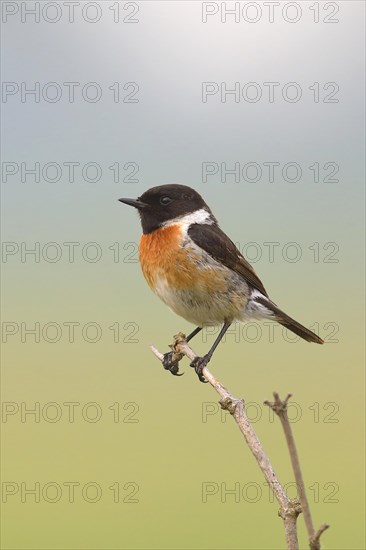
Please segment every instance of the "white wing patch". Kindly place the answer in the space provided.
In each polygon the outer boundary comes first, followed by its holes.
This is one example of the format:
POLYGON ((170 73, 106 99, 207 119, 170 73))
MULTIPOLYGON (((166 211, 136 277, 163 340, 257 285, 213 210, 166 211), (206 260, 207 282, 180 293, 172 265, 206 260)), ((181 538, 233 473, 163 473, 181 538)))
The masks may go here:
POLYGON ((273 311, 268 307, 268 308, 264 305, 260 303, 255 300, 256 297, 262 298, 270 303, 270 300, 259 291, 254 289, 251 294, 248 302, 246 306, 246 313, 252 318, 259 319, 268 318, 270 319, 274 317, 273 311))
POLYGON ((256 289, 253 289, 253 290, 250 296, 251 299, 254 299, 258 297, 262 298, 266 300, 268 300, 268 298, 262 293, 256 289))

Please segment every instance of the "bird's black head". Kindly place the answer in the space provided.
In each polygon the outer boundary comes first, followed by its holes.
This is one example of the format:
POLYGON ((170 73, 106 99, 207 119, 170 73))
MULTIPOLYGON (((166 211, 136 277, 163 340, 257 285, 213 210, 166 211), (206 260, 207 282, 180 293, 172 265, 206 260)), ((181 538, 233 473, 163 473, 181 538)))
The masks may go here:
POLYGON ((154 187, 149 189, 136 199, 121 198, 119 201, 137 208, 141 219, 143 233, 149 233, 157 229, 172 220, 203 210, 208 213, 212 220, 215 220, 208 206, 200 195, 193 189, 187 186, 175 184, 171 184, 154 187))

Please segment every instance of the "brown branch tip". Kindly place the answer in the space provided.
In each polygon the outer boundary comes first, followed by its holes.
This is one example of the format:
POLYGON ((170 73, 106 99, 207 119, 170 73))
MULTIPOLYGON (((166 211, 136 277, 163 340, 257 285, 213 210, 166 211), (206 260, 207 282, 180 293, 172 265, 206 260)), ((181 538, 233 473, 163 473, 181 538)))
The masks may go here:
POLYGON ((288 402, 292 395, 290 392, 283 401, 280 398, 278 393, 277 392, 273 392, 274 399, 273 403, 267 400, 263 403, 268 406, 278 415, 287 412, 287 408, 288 402))

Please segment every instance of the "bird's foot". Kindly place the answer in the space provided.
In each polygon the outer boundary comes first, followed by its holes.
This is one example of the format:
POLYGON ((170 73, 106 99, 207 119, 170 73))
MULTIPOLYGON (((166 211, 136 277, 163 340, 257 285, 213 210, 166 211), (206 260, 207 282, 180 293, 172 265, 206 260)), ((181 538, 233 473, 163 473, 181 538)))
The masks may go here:
POLYGON ((185 373, 179 373, 179 361, 173 359, 173 357, 176 356, 176 353, 172 351, 164 354, 164 357, 162 362, 164 369, 170 371, 172 375, 179 376, 181 376, 185 373))
POLYGON ((208 382, 205 378, 202 373, 203 370, 207 365, 210 359, 211 358, 207 355, 206 355, 202 357, 196 356, 195 358, 190 364, 191 367, 194 368, 196 373, 198 377, 201 382, 206 383, 208 382))

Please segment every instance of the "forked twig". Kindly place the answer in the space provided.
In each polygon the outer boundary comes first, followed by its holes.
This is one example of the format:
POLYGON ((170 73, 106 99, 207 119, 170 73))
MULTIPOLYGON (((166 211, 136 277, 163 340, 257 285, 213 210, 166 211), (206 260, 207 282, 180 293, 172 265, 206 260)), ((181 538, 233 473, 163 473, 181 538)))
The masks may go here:
POLYGON ((323 532, 330 527, 328 524, 324 524, 315 532, 312 518, 302 474, 300 463, 294 438, 290 422, 288 417, 287 410, 288 401, 293 396, 289 393, 283 401, 280 398, 278 393, 273 392, 274 402, 265 401, 264 404, 268 405, 279 417, 283 428, 288 447, 298 493, 309 539, 310 550, 320 550, 320 537, 323 532))

